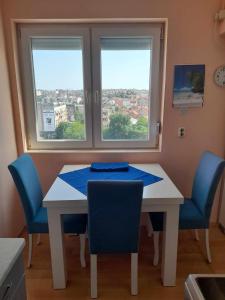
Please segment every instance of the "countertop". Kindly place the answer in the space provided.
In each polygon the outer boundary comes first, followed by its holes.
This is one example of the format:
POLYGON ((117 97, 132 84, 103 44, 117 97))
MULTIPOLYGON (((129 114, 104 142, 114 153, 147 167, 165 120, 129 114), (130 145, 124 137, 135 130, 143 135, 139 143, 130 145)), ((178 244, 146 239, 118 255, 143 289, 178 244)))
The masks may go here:
POLYGON ((22 238, 0 238, 0 287, 4 281, 9 273, 16 260, 21 253, 25 245, 25 240, 22 238))

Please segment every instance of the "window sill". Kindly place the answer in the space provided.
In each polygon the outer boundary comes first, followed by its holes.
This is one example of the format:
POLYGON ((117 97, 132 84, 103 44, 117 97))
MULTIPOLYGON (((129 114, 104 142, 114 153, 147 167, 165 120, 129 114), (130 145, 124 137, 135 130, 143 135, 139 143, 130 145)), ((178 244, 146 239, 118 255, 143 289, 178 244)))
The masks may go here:
POLYGON ((55 150, 51 149, 47 150, 25 150, 25 153, 33 154, 31 153, 37 154, 41 154, 41 153, 45 154, 64 153, 80 153, 82 154, 87 153, 91 154, 89 153, 157 153, 161 152, 161 148, 159 147, 160 148, 150 149, 91 149, 65 150, 55 150))

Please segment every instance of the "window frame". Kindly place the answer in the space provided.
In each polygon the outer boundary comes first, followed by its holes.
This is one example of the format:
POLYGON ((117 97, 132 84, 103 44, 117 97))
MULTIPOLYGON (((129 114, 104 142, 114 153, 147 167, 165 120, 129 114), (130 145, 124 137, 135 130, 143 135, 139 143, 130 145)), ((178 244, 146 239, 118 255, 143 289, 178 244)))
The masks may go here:
MULTIPOLYGON (((26 24, 22 23, 18 26, 20 41, 19 39, 21 82, 22 80, 23 106, 24 110, 26 129, 26 135, 28 150, 71 150, 88 149, 92 150, 105 149, 130 149, 146 149, 153 150, 157 148, 159 144, 159 131, 161 115, 161 100, 164 87, 164 82, 161 75, 164 64, 165 53, 162 59, 162 49, 164 52, 164 47, 161 42, 161 33, 165 24, 163 21, 138 23, 128 22, 112 22, 108 23, 89 23, 35 24, 26 24), (92 46, 94 29, 102 31, 103 28, 116 34, 121 33, 121 29, 127 33, 132 31, 131 37, 135 31, 139 31, 138 37, 140 34, 140 27, 151 33, 157 43, 157 47, 153 47, 152 61, 154 61, 154 56, 157 57, 157 75, 152 71, 152 83, 155 87, 151 97, 153 104, 150 108, 150 112, 155 112, 151 117, 150 135, 152 140, 148 141, 100 141, 101 134, 98 133, 100 118, 96 122, 96 108, 100 106, 98 102, 96 106, 95 91, 96 83, 93 74, 96 62, 93 58, 94 47, 92 46), (64 37, 77 37, 83 32, 85 47, 83 49, 83 68, 84 82, 85 104, 86 110, 85 117, 87 134, 86 132, 87 141, 61 140, 53 140, 37 141, 36 128, 36 123, 32 120, 36 120, 34 96, 34 77, 27 74, 33 74, 32 60, 26 58, 29 52, 29 58, 32 58, 31 51, 28 41, 30 37, 46 37, 50 36, 59 37, 59 34, 64 37), (92 33, 90 37, 90 25, 92 29, 92 33), (34 100, 29 102, 30 97, 34 100)), ((153 68, 155 63, 150 66, 153 68)))
POLYGON ((48 25, 41 24, 37 25, 29 24, 23 24, 19 26, 20 34, 20 49, 21 69, 22 87, 26 129, 26 135, 28 148, 33 150, 66 149, 73 149, 92 148, 92 124, 91 119, 92 111, 90 98, 91 82, 90 74, 91 70, 90 63, 90 37, 89 30, 85 27, 81 25, 66 25, 64 24, 60 25, 46 24, 48 25), (32 38, 64 38, 83 38, 83 44, 82 58, 83 62, 83 87, 84 93, 85 115, 86 140, 81 141, 66 139, 56 140, 44 140, 42 141, 38 140, 37 131, 37 116, 35 98, 35 79, 33 67, 32 51, 31 42, 32 38))
POLYGON ((140 148, 152 148, 156 147, 158 140, 158 125, 160 117, 160 112, 158 102, 159 98, 160 66, 160 47, 161 25, 158 24, 146 25, 139 24, 134 26, 134 24, 112 24, 114 25, 94 26, 92 29, 92 57, 95 57, 92 63, 93 81, 94 107, 94 135, 95 137, 94 142, 96 148, 133 148, 131 149, 140 148), (151 102, 149 105, 149 118, 150 122, 149 127, 149 141, 143 141, 138 140, 104 141, 101 140, 101 98, 100 100, 101 92, 101 48, 100 41, 101 37, 148 37, 152 38, 153 42, 151 61, 151 78, 149 84, 149 89, 151 86, 151 97, 150 95, 151 102))

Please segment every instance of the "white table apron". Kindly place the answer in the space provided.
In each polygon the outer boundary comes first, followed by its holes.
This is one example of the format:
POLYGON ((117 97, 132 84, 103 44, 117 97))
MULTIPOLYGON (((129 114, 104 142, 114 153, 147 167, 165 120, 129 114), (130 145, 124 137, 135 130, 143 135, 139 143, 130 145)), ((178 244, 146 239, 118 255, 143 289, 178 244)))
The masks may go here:
MULTIPOLYGON (((153 198, 157 187, 151 188, 158 183, 145 187, 143 198, 142 212, 164 212, 164 223, 161 273, 162 281, 164 286, 176 286, 176 280, 177 249, 178 235, 179 207, 183 202, 183 197, 160 166, 155 164, 153 165, 147 164, 145 165, 132 165, 141 169, 146 170, 146 166, 149 166, 148 171, 158 176, 162 176, 164 180, 160 181, 158 185, 158 194, 163 186, 164 185, 166 189, 171 184, 171 191, 168 190, 168 198, 164 197, 165 192, 161 191, 162 196, 159 202, 158 198, 153 198), (149 170, 151 166, 158 166, 158 173, 157 169, 149 170), (146 193, 150 195, 150 191, 152 191, 152 197, 147 198, 146 193), (174 193, 171 192, 173 187, 174 193), (174 198, 170 197, 174 194, 174 198)), ((81 200, 73 200, 60 197, 60 195, 53 195, 57 188, 55 187, 66 184, 60 179, 58 177, 45 197, 43 203, 45 207, 47 207, 48 214, 49 232, 51 256, 53 280, 53 285, 54 289, 62 289, 66 288, 67 276, 66 260, 64 248, 64 236, 62 226, 61 217, 63 214, 82 213, 87 213, 87 201, 84 195, 81 200)), ((66 165, 61 172, 66 172, 68 169, 66 165)), ((69 166, 77 169, 85 166, 69 166)))

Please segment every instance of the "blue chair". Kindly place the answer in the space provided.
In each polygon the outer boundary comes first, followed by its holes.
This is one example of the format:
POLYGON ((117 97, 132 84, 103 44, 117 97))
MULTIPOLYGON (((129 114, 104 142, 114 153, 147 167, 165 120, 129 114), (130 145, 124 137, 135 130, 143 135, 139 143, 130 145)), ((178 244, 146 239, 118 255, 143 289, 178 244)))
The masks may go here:
MULTIPOLYGON (((205 243, 208 262, 211 263, 211 255, 209 245, 209 228, 210 216, 215 193, 219 182, 223 172, 225 165, 225 161, 211 152, 207 151, 203 153, 194 178, 192 193, 192 198, 184 198, 184 204, 180 206, 179 223, 179 229, 183 230, 190 229, 195 229, 195 234, 196 240, 199 240, 198 233, 197 229, 205 229, 205 243)), ((154 247, 154 255, 153 264, 156 265, 158 264, 159 256, 159 232, 163 230, 163 213, 154 212, 149 214, 153 229, 154 247)))
POLYGON ((131 293, 136 296, 137 292, 137 279, 138 257, 138 249, 139 231, 141 208, 142 203, 143 185, 143 181, 88 181, 88 224, 89 246, 91 257, 91 298, 97 298, 97 254, 102 253, 131 253, 131 293))
MULTIPOLYGON (((32 251, 32 234, 38 234, 38 243, 40 242, 40 233, 48 233, 48 224, 47 209, 42 206, 43 195, 37 171, 32 159, 29 154, 23 154, 16 160, 8 166, 8 168, 13 178, 15 184, 19 193, 22 204, 24 210, 29 238, 29 244, 28 267, 32 266, 31 265, 32 251)), ((85 268, 85 236, 87 221, 87 216, 79 214, 75 215, 63 215, 64 227, 64 233, 75 233, 80 235, 80 255, 81 265, 85 268)))

